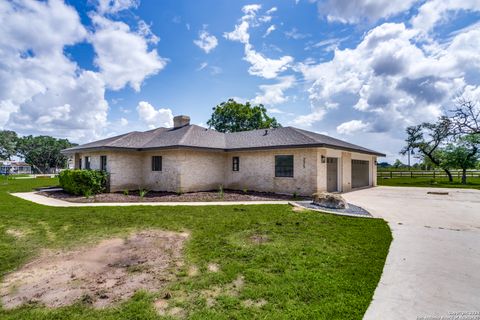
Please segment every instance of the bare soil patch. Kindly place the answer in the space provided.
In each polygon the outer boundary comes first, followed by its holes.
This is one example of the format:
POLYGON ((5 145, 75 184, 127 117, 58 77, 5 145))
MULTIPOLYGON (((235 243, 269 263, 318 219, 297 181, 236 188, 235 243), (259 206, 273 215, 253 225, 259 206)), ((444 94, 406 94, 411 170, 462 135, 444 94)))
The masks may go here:
POLYGON ((270 239, 268 235, 262 234, 255 234, 250 237, 250 241, 254 244, 262 244, 270 241, 270 239))
POLYGON ((17 307, 25 303, 38 302, 49 307, 58 307, 70 305, 80 300, 99 308, 104 307, 128 299, 138 290, 157 291, 163 288, 169 282, 175 279, 175 275, 182 262, 182 248, 189 234, 164 231, 144 231, 130 235, 126 238, 115 238, 102 241, 97 245, 66 252, 57 252, 47 251, 39 258, 23 267, 19 270, 6 276, 0 286, 0 299, 4 308, 9 309, 17 307))
MULTIPOLYGON (((291 195, 280 194, 264 192, 247 191, 247 192, 232 190, 226 190, 222 193, 215 191, 211 191, 184 193, 180 194, 169 192, 150 191, 143 197, 140 196, 138 191, 129 191, 128 195, 121 192, 109 193, 105 193, 87 198, 82 196, 77 196, 69 194, 60 189, 53 191, 41 191, 37 193, 45 196, 76 203, 93 203, 98 202, 102 203, 113 202, 195 202, 224 201, 250 201, 293 200, 291 195)), ((309 197, 298 197, 294 200, 307 200, 309 197)))

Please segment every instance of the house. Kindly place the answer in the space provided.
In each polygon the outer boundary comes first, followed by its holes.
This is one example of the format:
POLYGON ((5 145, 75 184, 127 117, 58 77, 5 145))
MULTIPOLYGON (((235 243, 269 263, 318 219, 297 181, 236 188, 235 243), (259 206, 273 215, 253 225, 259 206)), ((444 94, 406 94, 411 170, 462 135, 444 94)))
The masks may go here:
POLYGON ((32 167, 26 163, 25 162, 5 161, 0 161, 0 174, 31 174, 32 172, 32 167))
POLYGON ((292 127, 286 127, 230 133, 224 133, 190 124, 189 116, 176 116, 174 120, 174 128, 159 128, 144 132, 132 132, 114 137, 85 144, 63 150, 62 153, 68 155, 75 169, 100 169, 109 172, 109 190, 113 192, 122 190, 143 188, 159 191, 186 192, 216 190, 221 186, 228 189, 251 190, 304 195, 310 195, 316 191, 345 192, 358 187, 376 186, 376 158, 384 154, 324 135, 292 127))

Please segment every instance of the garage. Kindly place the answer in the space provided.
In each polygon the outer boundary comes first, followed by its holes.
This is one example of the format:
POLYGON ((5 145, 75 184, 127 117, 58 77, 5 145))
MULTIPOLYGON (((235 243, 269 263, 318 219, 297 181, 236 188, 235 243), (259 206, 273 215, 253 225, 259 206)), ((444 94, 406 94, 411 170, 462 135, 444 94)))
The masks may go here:
POLYGON ((369 161, 361 160, 352 160, 352 188, 356 188, 369 186, 369 161))

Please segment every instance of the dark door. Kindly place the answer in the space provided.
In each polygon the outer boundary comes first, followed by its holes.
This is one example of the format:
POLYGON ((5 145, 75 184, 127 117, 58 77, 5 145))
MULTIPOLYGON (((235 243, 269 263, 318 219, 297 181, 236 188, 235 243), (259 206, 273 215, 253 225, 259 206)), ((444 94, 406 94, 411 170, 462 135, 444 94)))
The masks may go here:
POLYGON ((336 158, 329 158, 331 157, 327 158, 327 191, 330 192, 334 192, 338 191, 338 159, 336 158))
POLYGON ((359 160, 352 160, 352 188, 356 188, 369 186, 369 161, 359 160))

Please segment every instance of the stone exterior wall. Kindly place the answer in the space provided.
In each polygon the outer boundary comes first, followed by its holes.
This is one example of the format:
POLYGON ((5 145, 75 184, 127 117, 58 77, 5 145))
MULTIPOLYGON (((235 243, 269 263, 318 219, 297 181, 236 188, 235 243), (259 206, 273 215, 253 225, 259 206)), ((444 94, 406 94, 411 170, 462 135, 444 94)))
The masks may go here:
POLYGON ((295 149, 279 149, 256 151, 227 152, 227 164, 225 170, 225 184, 226 188, 243 190, 243 189, 293 194, 309 195, 315 192, 317 188, 317 163, 318 153, 316 148, 302 149, 297 148, 295 149), (275 177, 275 155, 293 155, 294 159, 294 177, 275 177), (232 157, 239 156, 239 171, 232 171, 232 157))
POLYGON ((277 149, 254 151, 225 152, 221 151, 202 151, 191 149, 180 149, 162 150, 147 152, 117 152, 113 151, 103 152, 78 153, 73 156, 75 167, 78 167, 78 159, 82 158, 82 168, 85 168, 85 156, 91 156, 91 169, 100 169, 100 156, 107 155, 107 170, 110 174, 110 192, 143 188, 158 191, 185 192, 208 190, 218 190, 219 186, 231 189, 261 191, 305 195, 310 195, 315 192, 326 190, 327 181, 326 176, 326 157, 333 157, 338 158, 338 185, 341 192, 347 192, 351 190, 351 159, 369 160, 370 186, 376 186, 376 156, 325 148, 293 148, 291 149, 277 149), (294 155, 294 177, 275 177, 275 155, 294 155), (152 171, 152 156, 162 156, 162 171, 152 171), (239 171, 232 171, 232 156, 240 158, 239 171))

